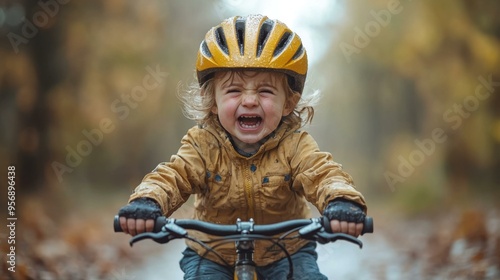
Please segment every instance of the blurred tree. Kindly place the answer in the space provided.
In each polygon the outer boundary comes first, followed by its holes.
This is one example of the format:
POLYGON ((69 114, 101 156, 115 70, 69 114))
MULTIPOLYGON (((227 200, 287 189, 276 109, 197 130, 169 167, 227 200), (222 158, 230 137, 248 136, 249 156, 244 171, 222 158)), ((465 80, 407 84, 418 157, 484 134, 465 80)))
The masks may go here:
POLYGON ((18 109, 14 112, 16 121, 9 119, 12 123, 6 124, 6 133, 12 135, 6 158, 9 164, 15 164, 17 171, 19 185, 23 191, 29 193, 47 184, 46 167, 50 158, 51 150, 49 144, 50 115, 47 109, 47 101, 48 92, 65 78, 64 64, 59 55, 60 27, 55 18, 42 11, 37 2, 23 1, 8 2, 1 7, 7 12, 5 17, 10 20, 2 25, 2 33, 6 35, 8 42, 1 45, 2 52, 7 56, 0 89, 1 95, 5 101, 2 106, 18 109))
POLYGON ((415 166, 410 175, 402 177, 402 185, 434 185, 436 191, 443 188, 441 177, 445 177, 448 197, 460 192, 468 194, 479 185, 488 192, 497 190, 500 176, 496 170, 500 169, 500 143, 497 136, 500 110, 498 94, 500 78, 500 19, 495 15, 500 7, 499 1, 441 1, 437 2, 381 1, 360 4, 355 2, 344 2, 348 17, 343 25, 330 26, 338 35, 331 45, 335 46, 319 67, 333 76, 327 90, 335 93, 331 101, 342 113, 342 118, 330 122, 333 127, 343 127, 349 137, 334 137, 340 146, 349 147, 352 143, 351 139, 356 139, 356 151, 346 150, 343 158, 370 156, 371 160, 360 166, 369 177, 367 183, 379 182, 377 190, 381 188, 388 190, 388 183, 382 175, 388 170, 397 172, 402 157, 407 160, 411 153, 419 149, 414 141, 431 138, 433 129, 443 129, 447 138, 444 144, 434 143, 434 150, 415 166), (491 93, 485 100, 476 100, 475 91, 478 86, 485 84, 484 80, 496 83, 495 87, 485 85, 491 93), (382 166, 374 167, 373 163, 380 162, 382 166))
POLYGON ((213 3, 200 3, 196 1, 178 2, 97 1, 71 2, 45 1, 31 2, 8 1, 0 5, 0 32, 4 39, 0 47, 0 55, 4 63, 0 76, 1 123, 7 130, 0 138, 1 144, 0 152, 2 164, 17 164, 19 184, 27 192, 51 187, 61 190, 60 186, 83 185, 109 185, 133 188, 144 174, 153 169, 157 163, 166 160, 176 151, 181 137, 193 123, 184 118, 176 94, 194 80, 194 67, 197 49, 208 27, 213 24, 213 3), (142 86, 146 75, 156 75, 158 84, 139 99, 130 99, 134 89, 142 86), (186 20, 185 15, 204 6, 211 12, 186 20), (109 120, 111 129, 100 137, 98 130, 103 120, 109 120), (88 146, 89 134, 95 133, 95 142, 88 146), (4 10, 7 14, 7 21, 1 19, 4 10))

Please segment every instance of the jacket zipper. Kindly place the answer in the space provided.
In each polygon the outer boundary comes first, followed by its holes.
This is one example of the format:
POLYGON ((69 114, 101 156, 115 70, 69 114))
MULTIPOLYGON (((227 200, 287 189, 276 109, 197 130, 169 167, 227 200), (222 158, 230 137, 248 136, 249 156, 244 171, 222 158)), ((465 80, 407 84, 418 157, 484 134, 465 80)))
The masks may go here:
POLYGON ((248 164, 245 164, 244 173, 245 181, 244 179, 245 191, 249 208, 249 214, 250 214, 248 218, 255 218, 254 207, 254 202, 252 188, 252 180, 249 167, 248 164))

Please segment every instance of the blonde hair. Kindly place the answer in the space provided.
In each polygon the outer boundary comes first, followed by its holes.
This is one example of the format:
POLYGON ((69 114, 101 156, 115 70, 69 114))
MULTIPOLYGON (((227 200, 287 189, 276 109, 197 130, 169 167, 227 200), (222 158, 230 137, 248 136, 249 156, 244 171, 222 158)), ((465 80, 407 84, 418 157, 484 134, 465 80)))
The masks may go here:
MULTIPOLYGON (((183 114, 189 119, 196 121, 198 125, 202 126, 211 125, 218 121, 217 115, 212 112, 212 108, 216 105, 215 96, 215 74, 200 87, 197 82, 192 83, 186 90, 180 91, 179 89, 178 96, 183 104, 183 114)), ((303 93, 293 111, 288 115, 283 117, 282 121, 292 126, 298 124, 302 126, 312 122, 314 115, 314 110, 313 106, 317 104, 320 96, 320 91, 315 91, 305 97, 303 93)), ((281 72, 267 71, 274 74, 272 79, 277 79, 277 82, 281 82, 285 91, 287 102, 291 102, 293 95, 299 92, 291 90, 287 75, 281 72)), ((230 74, 228 79, 233 79, 235 75, 242 76, 246 75, 243 70, 229 70, 230 74)))

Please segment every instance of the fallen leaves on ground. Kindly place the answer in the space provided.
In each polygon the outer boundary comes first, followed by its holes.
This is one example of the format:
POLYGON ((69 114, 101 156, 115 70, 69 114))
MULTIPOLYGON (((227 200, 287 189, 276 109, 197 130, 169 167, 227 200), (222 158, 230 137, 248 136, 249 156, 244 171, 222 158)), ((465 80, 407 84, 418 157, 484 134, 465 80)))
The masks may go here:
MULTIPOLYGON (((2 262, 2 268, 5 279, 21 280, 40 279, 50 280, 55 279, 104 279, 111 280, 134 279, 127 276, 127 268, 140 262, 147 257, 148 252, 144 252, 144 248, 139 247, 131 250, 128 245, 129 236, 121 233, 113 233, 112 222, 115 209, 96 209, 90 213, 82 214, 77 209, 73 212, 63 213, 57 217, 49 215, 42 200, 30 199, 24 199, 22 212, 19 216, 19 225, 16 229, 16 264, 14 273, 7 270, 8 266, 7 262, 2 262)), ((7 252, 8 244, 2 243, 1 250, 7 252)))

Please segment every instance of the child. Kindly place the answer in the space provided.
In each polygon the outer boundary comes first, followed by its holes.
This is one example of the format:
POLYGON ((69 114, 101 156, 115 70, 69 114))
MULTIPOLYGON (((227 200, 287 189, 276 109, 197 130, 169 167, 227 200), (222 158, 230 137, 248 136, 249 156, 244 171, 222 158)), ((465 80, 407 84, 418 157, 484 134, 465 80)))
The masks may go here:
MULTIPOLYGON (((155 218, 161 215, 169 216, 194 194, 195 219, 222 224, 234 224, 237 218, 244 220, 254 219, 256 225, 310 217, 307 201, 311 202, 330 220, 333 231, 346 233, 357 236, 361 233, 366 210, 364 198, 353 186, 353 181, 332 158, 329 153, 321 152, 312 137, 299 129, 303 124, 311 121, 314 113, 312 106, 300 101, 307 72, 307 55, 299 37, 282 22, 259 15, 245 17, 232 17, 209 30, 199 48, 196 70, 199 86, 182 96, 187 116, 197 121, 198 126, 191 128, 183 138, 178 153, 172 156, 170 162, 162 163, 146 176, 131 196, 128 204, 119 211, 120 223, 125 232, 133 235, 152 230, 155 218)), ((216 257, 194 242, 188 241, 180 264, 186 279, 233 279, 231 268, 225 267, 216 257)), ((294 279, 327 279, 318 269, 314 242, 284 240, 284 245, 292 256, 294 268, 294 279)), ((286 279, 288 264, 283 251, 270 249, 271 243, 256 240, 254 257, 259 275, 267 279, 286 279)), ((216 248, 228 263, 235 264, 234 242, 216 248)), ((196 238, 209 241, 210 235, 196 233, 196 238)))

